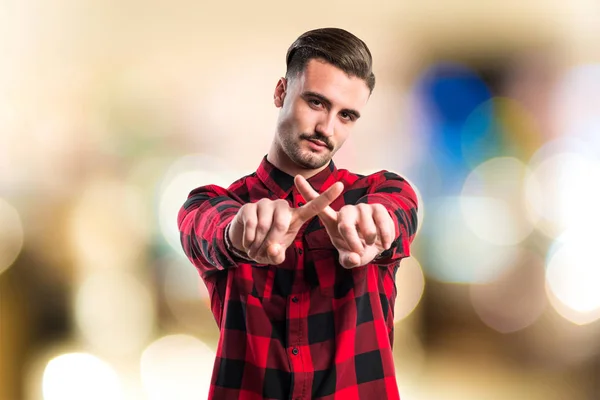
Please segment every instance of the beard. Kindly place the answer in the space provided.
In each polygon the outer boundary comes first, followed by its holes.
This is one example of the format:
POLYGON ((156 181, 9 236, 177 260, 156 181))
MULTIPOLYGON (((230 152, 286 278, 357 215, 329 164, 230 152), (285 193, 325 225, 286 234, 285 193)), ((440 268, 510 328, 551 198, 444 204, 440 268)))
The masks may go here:
POLYGON ((281 131, 280 142, 283 150, 290 160, 299 166, 306 169, 318 169, 326 165, 331 161, 335 147, 328 138, 318 133, 308 134, 303 133, 298 135, 295 135, 287 131, 281 131), (302 145, 303 140, 318 140, 325 144, 328 150, 321 153, 316 153, 308 149, 304 149, 302 145))

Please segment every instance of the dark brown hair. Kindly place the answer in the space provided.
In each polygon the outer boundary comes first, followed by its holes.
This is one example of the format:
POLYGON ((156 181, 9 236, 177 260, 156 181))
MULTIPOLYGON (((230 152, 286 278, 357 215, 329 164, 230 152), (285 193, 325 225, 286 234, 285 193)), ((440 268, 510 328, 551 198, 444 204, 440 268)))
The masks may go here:
POLYGON ((296 39, 294 43, 289 47, 286 57, 287 71, 286 78, 294 77, 303 71, 310 59, 321 59, 335 66, 351 76, 357 77, 365 81, 371 93, 375 85, 375 77, 372 71, 372 56, 366 44, 360 39, 351 33, 339 28, 322 28, 306 32, 296 39))

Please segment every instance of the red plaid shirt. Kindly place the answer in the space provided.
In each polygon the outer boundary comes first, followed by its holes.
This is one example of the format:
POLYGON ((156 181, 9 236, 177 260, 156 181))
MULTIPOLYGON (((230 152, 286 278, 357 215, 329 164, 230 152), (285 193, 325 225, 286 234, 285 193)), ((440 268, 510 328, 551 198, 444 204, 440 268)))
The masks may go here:
POLYGON ((344 192, 330 206, 336 211, 346 204, 381 203, 388 209, 395 223, 396 235, 392 246, 369 265, 346 270, 338 263, 338 255, 318 217, 306 223, 286 252, 285 263, 275 266, 248 263, 227 252, 223 231, 243 204, 265 198, 287 200, 292 207, 302 206, 305 201, 295 188, 293 178, 270 164, 265 157, 256 172, 240 179, 226 189, 213 185, 198 188, 191 192, 178 217, 183 250, 198 270, 209 291, 212 311, 221 332, 208 399, 399 399, 392 352, 393 336, 393 313, 396 294, 394 278, 401 259, 407 257, 417 224, 417 202, 415 193, 406 181, 394 173, 383 171, 367 176, 358 175, 335 167, 334 162, 307 181, 320 193, 337 181, 344 182, 344 192))

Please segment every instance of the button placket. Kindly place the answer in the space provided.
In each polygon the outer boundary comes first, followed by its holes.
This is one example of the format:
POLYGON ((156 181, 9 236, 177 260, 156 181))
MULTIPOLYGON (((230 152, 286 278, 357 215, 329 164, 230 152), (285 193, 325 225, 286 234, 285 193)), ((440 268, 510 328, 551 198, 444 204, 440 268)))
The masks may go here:
MULTIPOLYGON (((295 282, 294 288, 288 299, 288 314, 293 320, 289 325, 288 340, 289 338, 287 352, 292 369, 295 374, 294 383, 292 391, 292 398, 306 399, 307 386, 304 355, 301 351, 306 344, 305 335, 303 332, 303 321, 299 318, 308 298, 304 294, 302 285, 295 282)), ((296 258, 296 262, 301 270, 304 263, 303 244, 301 240, 297 239, 294 243, 296 258)), ((298 274, 304 273, 299 269, 298 274)))

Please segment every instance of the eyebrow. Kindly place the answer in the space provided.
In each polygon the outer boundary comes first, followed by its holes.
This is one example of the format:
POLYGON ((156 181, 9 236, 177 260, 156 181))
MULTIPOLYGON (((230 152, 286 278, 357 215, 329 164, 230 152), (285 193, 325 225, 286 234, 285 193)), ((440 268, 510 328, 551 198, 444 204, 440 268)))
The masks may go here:
MULTIPOLYGON (((310 97, 311 98, 316 98, 320 101, 328 107, 326 108, 331 108, 332 103, 329 99, 322 95, 318 93, 310 91, 305 91, 300 95, 304 98, 310 97)), ((346 113, 354 115, 355 119, 359 119, 361 116, 359 112, 356 110, 346 108, 341 110, 341 112, 346 112, 346 113)))

